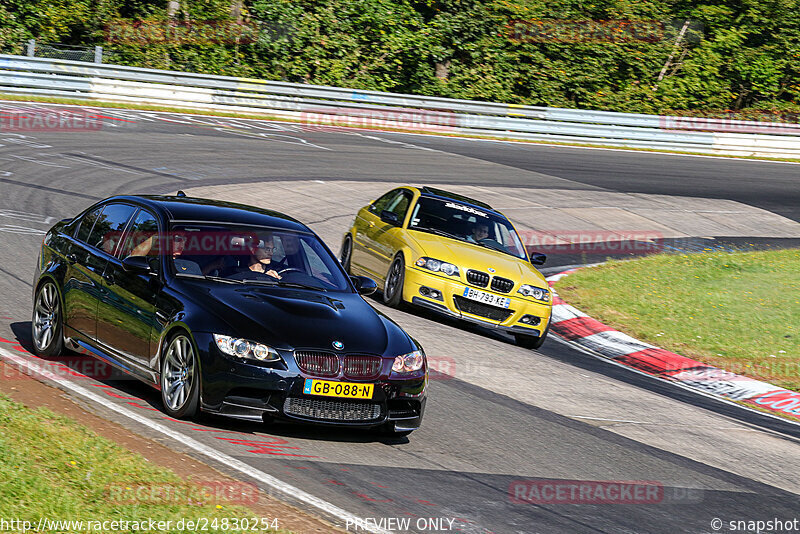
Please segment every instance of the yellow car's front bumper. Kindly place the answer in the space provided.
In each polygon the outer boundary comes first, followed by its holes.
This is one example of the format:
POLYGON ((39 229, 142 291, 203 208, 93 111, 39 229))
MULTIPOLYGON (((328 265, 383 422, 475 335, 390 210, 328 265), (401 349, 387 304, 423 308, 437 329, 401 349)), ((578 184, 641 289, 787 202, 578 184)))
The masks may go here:
POLYGON ((549 322, 552 308, 551 304, 535 302, 512 293, 506 294, 496 292, 488 288, 472 288, 511 299, 507 310, 482 304, 473 304, 462 297, 466 287, 471 287, 458 278, 435 274, 413 266, 406 268, 403 289, 403 301, 446 315, 517 334, 532 336, 541 336, 549 322), (526 316, 532 316, 538 319, 538 325, 527 324, 520 321, 526 316), (438 291, 441 297, 437 298, 432 297, 430 290, 438 291))

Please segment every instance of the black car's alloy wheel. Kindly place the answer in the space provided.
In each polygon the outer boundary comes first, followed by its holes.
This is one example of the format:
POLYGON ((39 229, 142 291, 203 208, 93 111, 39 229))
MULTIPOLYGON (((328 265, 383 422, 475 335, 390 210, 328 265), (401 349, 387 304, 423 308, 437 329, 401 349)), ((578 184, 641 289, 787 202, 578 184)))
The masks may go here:
POLYGON ((200 385, 200 377, 197 359, 191 340, 184 334, 178 334, 171 339, 163 356, 161 378, 161 386, 162 400, 165 410, 170 416, 178 418, 191 418, 197 414, 200 385))
POLYGON ((390 306, 395 307, 399 306, 402 300, 405 268, 403 255, 398 254, 392 263, 387 274, 383 295, 383 299, 384 303, 390 306))
POLYGON ((62 324, 62 318, 59 293, 53 282, 45 282, 39 288, 36 295, 32 319, 32 333, 33 343, 36 354, 43 356, 54 356, 60 354, 63 347, 62 324))
POLYGON ((351 263, 352 249, 352 239, 349 234, 343 240, 342 249, 340 257, 340 262, 347 273, 350 274, 351 263))

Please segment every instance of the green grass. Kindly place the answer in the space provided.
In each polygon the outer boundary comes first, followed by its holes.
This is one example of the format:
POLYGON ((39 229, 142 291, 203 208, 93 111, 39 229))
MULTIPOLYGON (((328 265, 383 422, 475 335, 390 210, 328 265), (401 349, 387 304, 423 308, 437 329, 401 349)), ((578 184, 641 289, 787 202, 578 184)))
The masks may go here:
MULTIPOLYGON (((70 419, 55 414, 45 409, 32 410, 0 394, 0 498, 0 515, 5 520, 31 521, 35 529, 40 519, 98 521, 114 520, 145 521, 151 518, 157 521, 172 520, 172 528, 160 532, 188 532, 177 528, 177 521, 188 520, 254 517, 253 513, 242 507, 216 500, 198 486, 184 481, 171 471, 155 466, 139 455, 120 447, 70 419), (161 487, 189 498, 159 499, 136 499, 132 493, 125 494, 121 487, 161 487)), ((152 532, 147 528, 137 530, 128 528, 103 531, 152 532)), ((48 532, 77 532, 76 527, 48 532)), ((232 531, 210 526, 208 532, 232 531)))
POLYGON ((714 252, 684 255, 656 255, 629 261, 612 261, 597 267, 583 269, 564 278, 556 284, 556 290, 564 300, 599 320, 636 338, 708 364, 800 392, 800 249, 785 250, 756 252, 714 252))
MULTIPOLYGON (((230 112, 165 106, 159 105, 113 102, 90 99, 81 99, 54 97, 26 96, 7 94, 0 94, 0 100, 26 102, 35 102, 107 108, 141 110, 235 118, 243 118, 298 123, 298 119, 274 116, 263 112, 230 112)), ((573 143, 545 140, 533 140, 517 139, 500 136, 480 135, 465 133, 451 133, 438 131, 420 130, 363 125, 351 128, 414 134, 436 135, 448 137, 480 139, 533 144, 612 149, 639 152, 647 152, 705 156, 738 159, 770 161, 800 162, 798 158, 755 156, 744 156, 724 154, 711 154, 700 152, 632 147, 586 143, 573 143)), ((322 122, 306 121, 306 124, 325 126, 333 128, 339 127, 322 122)))

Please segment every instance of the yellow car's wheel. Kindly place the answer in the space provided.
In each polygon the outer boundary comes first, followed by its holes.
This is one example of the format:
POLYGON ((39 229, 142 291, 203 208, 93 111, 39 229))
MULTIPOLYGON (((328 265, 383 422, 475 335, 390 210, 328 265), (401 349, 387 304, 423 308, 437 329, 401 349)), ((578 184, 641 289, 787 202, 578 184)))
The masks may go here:
POLYGON ((515 339, 517 345, 524 348, 536 350, 540 348, 543 344, 548 334, 549 330, 549 323, 540 337, 528 336, 517 334, 514 335, 515 339))
POLYGON ((405 268, 403 254, 398 254, 390 266, 386 279, 383 295, 383 299, 384 303, 392 307, 398 307, 402 301, 402 295, 403 291, 405 268))

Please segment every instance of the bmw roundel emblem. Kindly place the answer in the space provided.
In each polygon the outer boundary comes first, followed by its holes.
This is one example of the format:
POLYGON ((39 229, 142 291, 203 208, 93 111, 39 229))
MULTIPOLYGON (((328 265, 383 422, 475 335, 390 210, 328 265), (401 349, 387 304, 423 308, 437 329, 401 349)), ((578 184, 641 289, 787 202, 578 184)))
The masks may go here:
POLYGON ((332 345, 336 350, 341 350, 344 348, 344 344, 340 341, 334 341, 333 340, 332 345))
POLYGON ((489 267, 487 270, 491 273, 495 273, 497 271, 493 268, 489 267))

